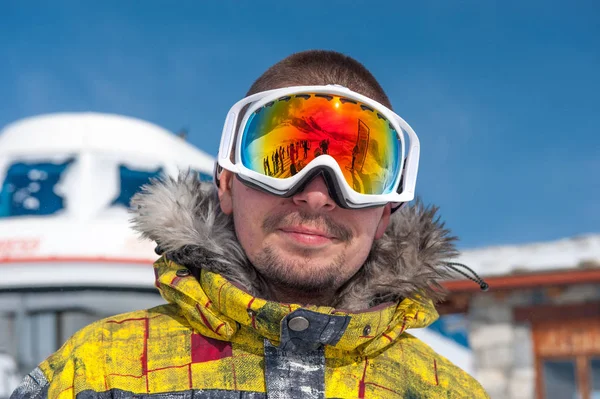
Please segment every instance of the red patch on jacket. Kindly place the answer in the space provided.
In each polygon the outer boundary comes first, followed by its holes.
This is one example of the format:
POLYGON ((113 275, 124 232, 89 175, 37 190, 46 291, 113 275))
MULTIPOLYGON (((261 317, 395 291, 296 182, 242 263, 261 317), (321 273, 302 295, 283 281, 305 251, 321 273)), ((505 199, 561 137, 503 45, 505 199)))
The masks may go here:
POLYGON ((232 350, 231 343, 217 340, 194 333, 191 336, 191 363, 198 363, 221 359, 232 356, 232 350))

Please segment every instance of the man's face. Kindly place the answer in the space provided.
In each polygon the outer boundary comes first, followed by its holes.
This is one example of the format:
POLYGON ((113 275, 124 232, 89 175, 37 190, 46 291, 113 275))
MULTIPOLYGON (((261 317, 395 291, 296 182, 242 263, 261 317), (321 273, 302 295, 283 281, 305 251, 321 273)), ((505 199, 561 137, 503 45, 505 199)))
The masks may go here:
POLYGON ((335 291, 358 271, 368 256, 374 240, 383 236, 390 219, 390 206, 355 210, 340 208, 329 195, 325 182, 320 176, 312 180, 303 191, 290 198, 282 198, 244 186, 230 171, 223 171, 220 180, 219 196, 221 207, 224 213, 233 215, 237 237, 249 259, 255 267, 272 286, 282 289, 299 290, 309 293, 314 292, 335 291))

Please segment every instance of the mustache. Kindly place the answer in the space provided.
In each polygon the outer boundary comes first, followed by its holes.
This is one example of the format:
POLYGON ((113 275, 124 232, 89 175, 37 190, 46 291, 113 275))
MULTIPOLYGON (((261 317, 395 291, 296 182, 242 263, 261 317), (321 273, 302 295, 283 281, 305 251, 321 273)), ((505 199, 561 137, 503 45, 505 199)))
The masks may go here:
POLYGON ((329 215, 315 214, 303 211, 298 211, 290 213, 286 212, 281 212, 270 215, 263 221, 262 228, 267 233, 271 233, 282 228, 303 225, 319 229, 325 231, 328 235, 332 236, 341 241, 346 242, 352 240, 352 233, 350 229, 343 225, 334 221, 329 215))

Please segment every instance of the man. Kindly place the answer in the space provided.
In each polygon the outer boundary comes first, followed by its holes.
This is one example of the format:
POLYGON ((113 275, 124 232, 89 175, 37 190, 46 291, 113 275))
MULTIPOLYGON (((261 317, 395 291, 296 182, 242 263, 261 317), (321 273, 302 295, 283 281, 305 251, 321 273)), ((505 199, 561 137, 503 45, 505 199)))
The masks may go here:
POLYGON ((370 72, 353 59, 334 52, 310 51, 292 55, 267 70, 251 87, 248 96, 234 105, 227 116, 215 172, 217 187, 200 182, 191 174, 152 183, 133 199, 136 229, 157 243, 161 258, 155 263, 156 285, 169 304, 102 320, 82 329, 27 377, 12 398, 198 397, 203 398, 483 398, 488 397, 477 382, 404 330, 426 326, 438 317, 432 302, 441 296, 437 280, 445 275, 446 259, 455 255, 452 239, 438 222, 434 210, 417 205, 393 211, 413 198, 419 147, 417 136, 402 119, 392 112, 388 98, 370 72), (310 157, 296 175, 268 176, 259 164, 275 145, 289 147, 293 166, 294 144, 300 140, 329 143, 326 155, 310 157), (374 181, 369 192, 358 192, 351 189, 352 177, 348 172, 360 119, 368 128, 369 149, 377 148, 366 155, 362 169, 374 181), (407 156, 402 155, 403 141, 407 156))
POLYGON ((297 173, 296 161, 297 157, 297 149, 294 145, 294 143, 290 143, 290 175, 293 176, 297 173))

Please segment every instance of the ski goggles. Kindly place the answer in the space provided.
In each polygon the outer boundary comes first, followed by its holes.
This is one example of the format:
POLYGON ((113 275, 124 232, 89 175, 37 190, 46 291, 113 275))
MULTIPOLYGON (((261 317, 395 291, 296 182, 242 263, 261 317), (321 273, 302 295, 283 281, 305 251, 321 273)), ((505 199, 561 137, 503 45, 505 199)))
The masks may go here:
POLYGON ((414 197, 419 157, 419 140, 412 128, 399 116, 383 105, 367 97, 338 85, 300 86, 271 90, 248 96, 235 104, 228 113, 222 133, 215 177, 219 175, 219 167, 231 171, 246 185, 283 197, 290 197, 301 191, 316 175, 322 175, 326 182, 330 195, 340 207, 355 209, 411 201, 414 197))

